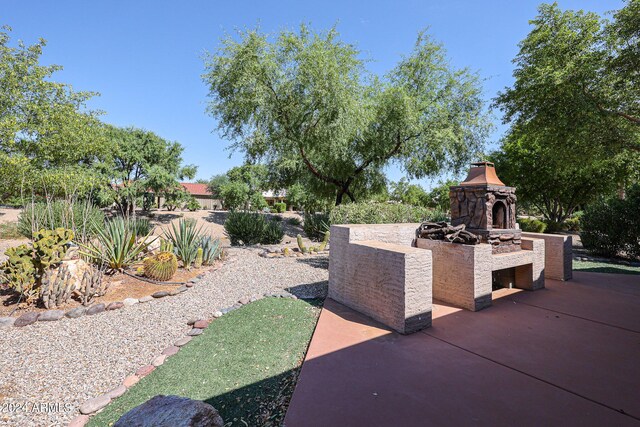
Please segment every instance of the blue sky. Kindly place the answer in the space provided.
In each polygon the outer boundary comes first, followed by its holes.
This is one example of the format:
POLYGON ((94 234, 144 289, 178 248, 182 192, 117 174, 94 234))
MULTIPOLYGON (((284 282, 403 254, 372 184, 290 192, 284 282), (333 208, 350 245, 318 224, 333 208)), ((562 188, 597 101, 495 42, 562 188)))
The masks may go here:
MULTIPOLYGON (((336 24, 343 40, 357 45, 366 57, 374 61, 367 65, 372 72, 383 74, 396 64, 401 55, 409 53, 419 30, 428 27, 431 35, 445 45, 452 62, 456 67, 469 66, 483 77, 485 97, 489 100, 500 90, 512 83, 512 60, 518 52, 517 44, 531 30, 527 22, 536 15, 537 1, 520 0, 448 1, 212 1, 193 0, 173 1, 50 1, 4 0, 0 6, 0 24, 13 27, 12 40, 20 39, 29 44, 41 37, 48 41, 42 60, 45 64, 61 64, 65 69, 55 75, 55 80, 72 84, 75 89, 100 92, 101 96, 91 101, 90 107, 106 111, 103 121, 120 126, 132 125, 153 131, 165 138, 178 141, 185 147, 184 161, 199 166, 198 178, 208 178, 243 162, 241 153, 228 158, 227 143, 218 136, 214 119, 206 115, 207 89, 200 77, 203 72, 202 54, 206 51, 215 51, 222 36, 238 29, 259 27, 266 32, 275 32, 284 28, 297 28, 303 21, 318 30, 326 29, 336 24)), ((600 0, 558 1, 562 9, 583 9, 601 13, 622 7, 622 1, 600 0)), ((489 142, 494 147, 506 127, 500 125, 500 113, 495 113, 496 129, 489 142)), ((391 180, 399 180, 404 174, 392 166, 386 173, 391 180)), ((422 181, 428 188, 432 181, 422 181)))

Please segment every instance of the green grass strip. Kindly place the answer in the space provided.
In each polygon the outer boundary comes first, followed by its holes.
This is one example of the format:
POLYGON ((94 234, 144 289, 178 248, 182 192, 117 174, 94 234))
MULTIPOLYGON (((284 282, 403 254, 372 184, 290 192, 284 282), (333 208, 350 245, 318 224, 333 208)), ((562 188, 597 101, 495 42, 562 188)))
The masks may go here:
POLYGON ((573 260, 573 270, 579 271, 592 272, 606 273, 623 274, 640 274, 640 267, 635 267, 618 264, 609 263, 601 262, 581 261, 577 261, 573 260))
POLYGON ((196 337, 177 354, 168 358, 166 362, 91 419, 89 426, 112 426, 124 413, 157 395, 176 395, 204 401, 215 407, 220 413, 227 425, 280 425, 282 421, 297 379, 297 375, 316 324, 320 309, 319 303, 279 298, 266 298, 233 311, 213 322, 200 336, 196 337))

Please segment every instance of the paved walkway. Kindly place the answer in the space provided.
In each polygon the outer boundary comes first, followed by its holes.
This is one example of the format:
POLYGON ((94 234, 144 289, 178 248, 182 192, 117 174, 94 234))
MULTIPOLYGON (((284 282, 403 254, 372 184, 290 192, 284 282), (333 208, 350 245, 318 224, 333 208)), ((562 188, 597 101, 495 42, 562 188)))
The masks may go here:
POLYGON ((534 292, 504 290, 494 294, 493 307, 475 313, 440 304, 434 305, 434 327, 408 336, 399 335, 370 319, 331 300, 327 300, 309 349, 286 419, 286 427, 395 425, 402 426, 504 426, 640 426, 640 276, 575 272, 571 282, 547 281, 547 289, 534 292))

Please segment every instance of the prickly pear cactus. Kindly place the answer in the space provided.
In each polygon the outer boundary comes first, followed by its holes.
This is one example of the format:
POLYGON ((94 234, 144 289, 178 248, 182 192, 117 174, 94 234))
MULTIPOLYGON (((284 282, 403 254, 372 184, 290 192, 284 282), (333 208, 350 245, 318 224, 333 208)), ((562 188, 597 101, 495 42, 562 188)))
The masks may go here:
POLYGON ((37 299, 38 293, 36 278, 36 271, 33 260, 33 249, 27 245, 21 245, 6 250, 5 255, 9 257, 2 266, 2 271, 11 289, 20 294, 24 302, 30 303, 37 299))
POLYGON ((195 260, 194 263, 195 268, 199 268, 202 266, 203 262, 203 249, 202 247, 198 247, 195 260))
POLYGON ((174 253, 166 252, 161 252, 148 258, 144 262, 144 268, 145 276, 158 281, 168 281, 176 273, 178 265, 177 258, 174 253))
POLYGON ((302 238, 302 237, 299 233, 297 236, 297 243, 299 248, 302 253, 306 253, 308 252, 308 248, 304 245, 302 238))

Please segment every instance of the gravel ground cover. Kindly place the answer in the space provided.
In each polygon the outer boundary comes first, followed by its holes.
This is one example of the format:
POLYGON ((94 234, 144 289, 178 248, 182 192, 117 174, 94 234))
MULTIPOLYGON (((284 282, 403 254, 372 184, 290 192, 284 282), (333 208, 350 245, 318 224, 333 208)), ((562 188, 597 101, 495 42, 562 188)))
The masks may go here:
POLYGON ((309 298, 323 296, 326 292, 328 275, 326 258, 311 257, 270 259, 258 256, 262 249, 227 249, 230 258, 219 270, 209 273, 192 289, 179 295, 132 306, 124 309, 76 319, 64 319, 57 322, 41 322, 22 328, 6 328, 0 335, 0 424, 12 426, 63 426, 78 414, 77 409, 82 402, 113 389, 140 367, 147 364, 165 348, 183 336, 190 328, 186 322, 191 319, 208 318, 216 311, 232 305, 241 298, 287 289, 299 297, 309 298))

